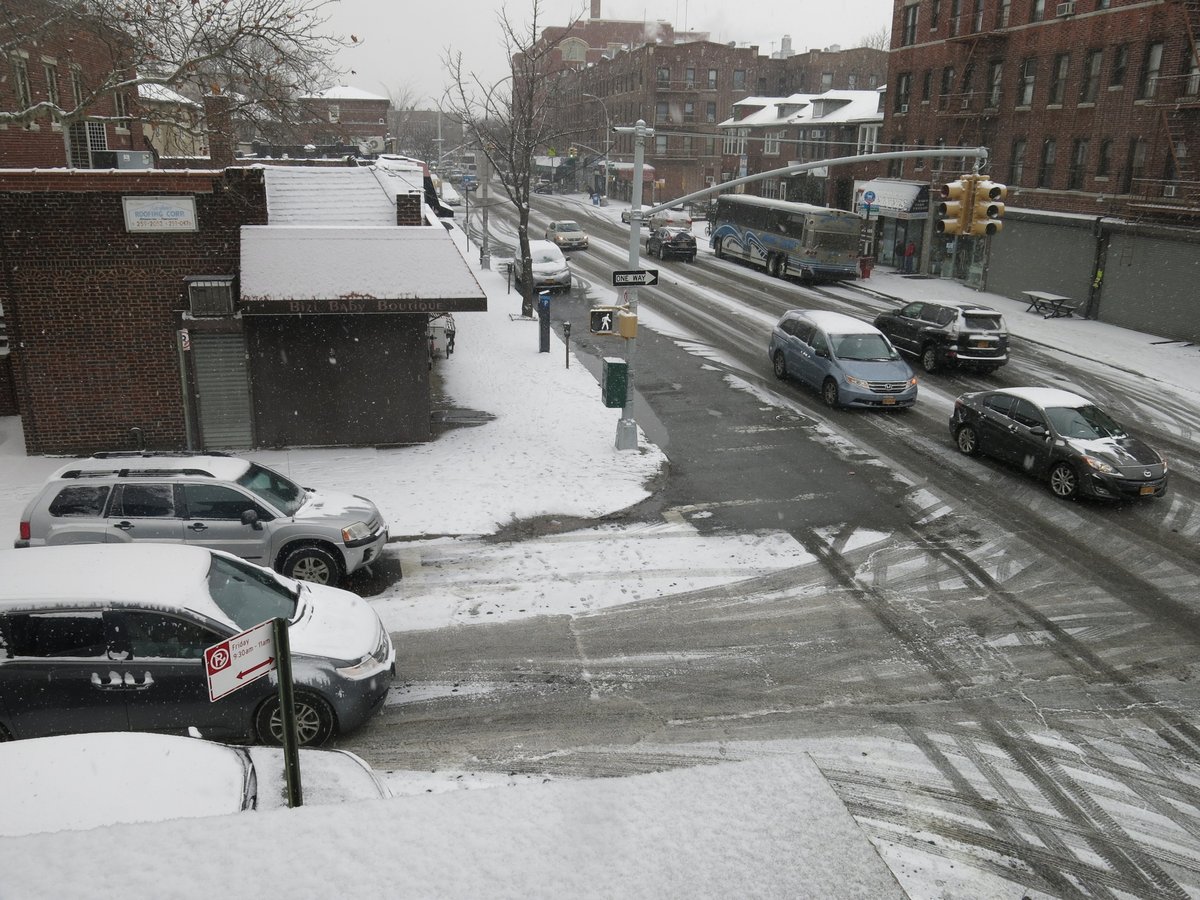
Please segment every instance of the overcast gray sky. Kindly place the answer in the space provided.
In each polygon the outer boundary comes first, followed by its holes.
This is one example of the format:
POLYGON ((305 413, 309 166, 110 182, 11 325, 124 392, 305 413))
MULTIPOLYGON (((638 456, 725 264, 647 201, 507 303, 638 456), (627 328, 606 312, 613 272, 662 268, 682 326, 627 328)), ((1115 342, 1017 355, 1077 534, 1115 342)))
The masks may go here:
MULTIPOLYGON (((469 70, 492 82, 507 74, 507 63, 495 15, 503 0, 438 0, 421 4, 392 0, 344 0, 332 9, 331 26, 337 33, 358 35, 362 44, 343 53, 339 64, 355 71, 344 78, 349 85, 386 96, 405 86, 423 107, 433 107, 449 81, 442 62, 446 47, 462 52, 469 70)), ((886 0, 636 0, 602 0, 602 18, 672 22, 677 29, 708 30, 713 41, 757 44, 764 55, 778 49, 782 35, 791 34, 793 48, 798 52, 838 44, 847 49, 890 25, 892 2, 886 0)), ((544 0, 540 25, 566 25, 575 14, 589 15, 591 0, 544 0)), ((516 22, 528 23, 532 0, 506 0, 503 4, 516 22)))

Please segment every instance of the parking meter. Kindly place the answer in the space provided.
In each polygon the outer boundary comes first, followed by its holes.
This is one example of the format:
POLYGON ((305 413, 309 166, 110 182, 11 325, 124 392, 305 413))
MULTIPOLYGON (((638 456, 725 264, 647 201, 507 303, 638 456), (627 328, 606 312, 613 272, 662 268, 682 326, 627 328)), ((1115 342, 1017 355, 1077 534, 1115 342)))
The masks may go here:
POLYGON ((538 302, 539 328, 539 352, 549 352, 550 346, 550 294, 546 292, 540 292, 538 302))

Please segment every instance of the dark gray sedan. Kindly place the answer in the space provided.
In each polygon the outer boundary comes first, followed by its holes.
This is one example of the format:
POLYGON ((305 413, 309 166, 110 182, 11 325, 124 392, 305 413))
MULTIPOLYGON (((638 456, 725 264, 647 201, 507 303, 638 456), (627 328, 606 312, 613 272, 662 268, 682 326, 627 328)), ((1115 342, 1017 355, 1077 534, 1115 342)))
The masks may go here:
POLYGON ((647 239, 647 255, 654 256, 665 260, 668 256, 672 256, 684 259, 690 262, 694 261, 697 250, 695 240, 690 231, 680 228, 663 227, 652 230, 647 239))
POLYGON ((963 394, 957 398, 948 426, 959 450, 966 455, 984 454, 1018 467, 1035 478, 1046 479, 1054 495, 1067 499, 1083 496, 1106 499, 1161 497, 1166 493, 1168 480, 1167 464, 1156 451, 1132 435, 1088 399, 1070 392, 1050 388, 1022 387, 963 394))

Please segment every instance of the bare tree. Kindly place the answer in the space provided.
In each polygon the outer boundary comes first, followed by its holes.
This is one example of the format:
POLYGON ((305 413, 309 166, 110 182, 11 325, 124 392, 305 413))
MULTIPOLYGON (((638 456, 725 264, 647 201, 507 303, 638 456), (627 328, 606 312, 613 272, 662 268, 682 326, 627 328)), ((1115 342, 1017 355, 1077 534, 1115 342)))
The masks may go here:
POLYGON ((887 51, 890 47, 890 29, 884 25, 879 30, 870 33, 860 39, 858 46, 864 48, 882 50, 887 51))
MULTIPOLYGON (((231 98, 233 115, 243 108, 257 116, 287 122, 296 112, 296 99, 315 90, 335 74, 329 62, 339 48, 358 41, 353 35, 347 41, 324 32, 327 9, 337 0, 0 0, 0 55, 53 40, 87 42, 91 51, 87 73, 74 90, 42 99, 18 94, 13 108, 0 110, 0 123, 28 123, 45 116, 69 124, 88 119, 127 118, 102 115, 111 94, 135 98, 141 85, 158 85, 196 100, 208 93, 222 93, 231 98)), ((180 116, 179 128, 195 128, 193 120, 180 116)))
MULTIPOLYGON (((462 121, 469 140, 477 141, 518 214, 519 251, 525 272, 532 272, 529 244, 530 197, 534 171, 534 156, 551 148, 564 133, 554 124, 560 120, 555 93, 551 88, 555 76, 554 57, 561 41, 572 32, 568 27, 552 39, 539 34, 543 11, 543 0, 531 0, 531 17, 525 26, 515 23, 504 8, 497 13, 503 44, 512 65, 512 74, 495 83, 487 83, 464 67, 462 53, 445 52, 444 61, 452 82, 449 94, 453 114, 462 121)), ((533 278, 526 278, 522 290, 522 313, 527 316, 533 315, 533 278)))

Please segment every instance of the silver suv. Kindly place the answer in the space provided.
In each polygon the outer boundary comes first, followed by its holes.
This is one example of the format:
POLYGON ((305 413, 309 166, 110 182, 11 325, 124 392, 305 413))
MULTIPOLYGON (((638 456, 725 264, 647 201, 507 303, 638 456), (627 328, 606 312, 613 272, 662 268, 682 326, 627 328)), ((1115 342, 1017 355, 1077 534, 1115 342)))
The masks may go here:
POLYGON ((171 453, 101 453, 68 465, 53 474, 22 514, 15 548, 82 543, 125 543, 143 541, 197 545, 227 552, 299 580, 333 584, 378 558, 387 539, 387 529, 376 506, 366 498, 311 490, 260 464, 228 455, 199 456, 171 453))

